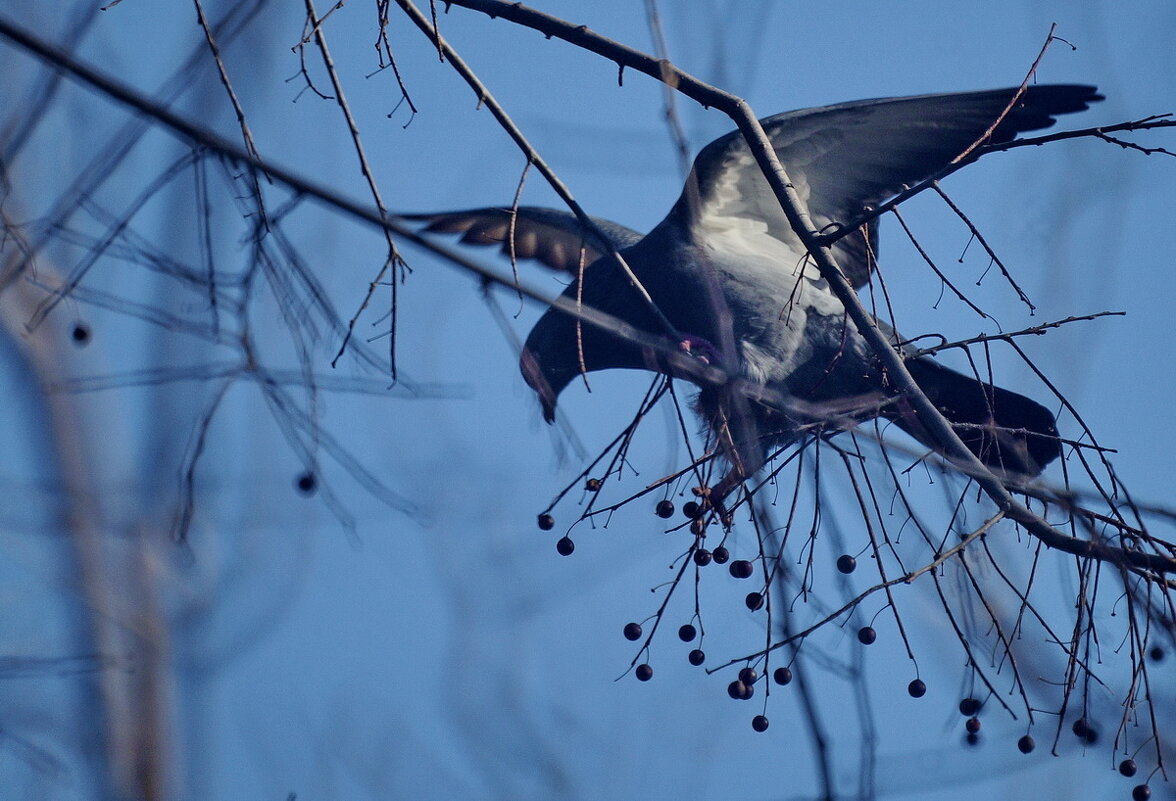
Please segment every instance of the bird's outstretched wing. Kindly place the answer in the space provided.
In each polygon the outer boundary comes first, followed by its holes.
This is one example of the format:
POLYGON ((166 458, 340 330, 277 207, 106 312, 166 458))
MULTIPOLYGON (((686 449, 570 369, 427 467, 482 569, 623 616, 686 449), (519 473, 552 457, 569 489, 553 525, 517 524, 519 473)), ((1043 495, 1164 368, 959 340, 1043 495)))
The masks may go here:
POLYGON ((607 241, 603 241, 592 231, 585 228, 572 213, 552 209, 524 206, 512 212, 511 208, 482 208, 453 212, 401 215, 405 219, 428 222, 424 230, 439 233, 460 233, 462 243, 488 245, 500 244, 502 253, 517 259, 534 259, 553 269, 577 275, 582 267, 592 263, 613 248, 622 249, 639 241, 643 235, 617 223, 600 218, 591 218, 607 241))
MULTIPOLYGON (((989 91, 866 100, 778 114, 761 121, 780 159, 818 228, 849 220, 946 167, 987 131, 1014 98, 1016 88, 989 91)), ((698 195, 688 186, 674 209, 702 241, 713 231, 767 235, 785 245, 793 255, 804 252, 739 132, 733 132, 710 143, 696 158, 691 177, 698 195)), ((1101 100, 1094 87, 1077 85, 1030 86, 993 132, 986 144, 1006 143, 1020 133, 1052 126, 1057 115, 1085 110, 1089 103, 1101 100)), ((870 261, 867 248, 876 252, 876 225, 865 235, 855 231, 838 242, 834 253, 851 283, 859 289, 869 281, 870 261)))

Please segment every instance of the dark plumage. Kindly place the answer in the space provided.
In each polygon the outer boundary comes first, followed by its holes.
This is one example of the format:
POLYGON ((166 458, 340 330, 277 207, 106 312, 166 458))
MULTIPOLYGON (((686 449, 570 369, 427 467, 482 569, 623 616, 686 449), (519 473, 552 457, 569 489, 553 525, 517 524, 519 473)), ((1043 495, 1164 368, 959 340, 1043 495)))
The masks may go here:
MULTIPOLYGON (((794 440, 800 426, 832 420, 890 419, 928 447, 942 449, 894 389, 858 330, 806 254, 738 132, 733 132, 707 145, 697 158, 684 192, 663 221, 645 236, 612 222, 597 220, 601 234, 584 229, 574 216, 560 211, 523 207, 512 220, 509 209, 487 209, 418 216, 433 231, 462 233, 464 242, 499 243, 518 258, 533 258, 577 276, 563 297, 605 311, 658 338, 668 332, 608 254, 612 247, 619 251, 678 335, 678 346, 767 391, 761 399, 703 385, 697 406, 734 466, 712 493, 715 502, 762 465, 768 449, 794 440)), ((817 229, 845 222, 943 169, 981 137, 1013 101, 1016 89, 861 101, 786 113, 763 119, 764 128, 817 229)), ((1037 402, 945 368, 925 357, 907 361, 914 378, 975 454, 990 467, 1008 473, 1035 475, 1061 453, 1053 415, 1037 402)), ((528 337, 520 362, 524 377, 539 395, 547 421, 552 421, 559 393, 584 369, 665 369, 645 351, 552 307, 540 318, 528 337)), ((1080 111, 1101 98, 1092 86, 1030 86, 984 144, 1006 142, 1023 132, 1052 126, 1056 115, 1080 111)), ((877 249, 875 224, 841 238, 831 249, 843 273, 856 289, 868 283, 877 249)))

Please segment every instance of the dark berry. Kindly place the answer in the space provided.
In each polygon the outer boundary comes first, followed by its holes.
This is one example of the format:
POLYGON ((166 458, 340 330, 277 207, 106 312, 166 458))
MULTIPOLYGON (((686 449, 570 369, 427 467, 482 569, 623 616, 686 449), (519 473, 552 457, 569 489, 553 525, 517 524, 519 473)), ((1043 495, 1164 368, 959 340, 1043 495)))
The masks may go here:
POLYGON ((859 628, 857 635, 858 641, 865 645, 873 644, 877 638, 877 634, 875 629, 869 626, 859 628))
POLYGON ((761 593, 755 592, 750 592, 745 598, 745 604, 750 611, 756 611, 763 607, 764 603, 764 597, 761 593))
POLYGON ((758 678, 758 673, 754 668, 746 667, 739 670, 738 677, 740 681, 749 686, 754 684, 758 678))
POLYGON ((701 517, 702 513, 702 507, 696 502, 690 501, 683 504, 682 511, 687 518, 694 519, 701 517))
POLYGON ((701 537, 705 535, 706 529, 706 522, 702 517, 692 520, 689 527, 692 534, 693 534, 697 537, 701 537))
POLYGON ((965 737, 965 742, 970 746, 977 746, 980 741, 980 735, 977 733, 968 733, 965 737))
POLYGON ((653 677, 653 670, 651 666, 647 664, 642 664, 637 666, 635 673, 637 679, 643 682, 648 681, 653 677))
POLYGON ((314 493, 317 488, 317 480, 313 472, 308 471, 299 475, 296 480, 296 487, 299 493, 308 496, 314 493))
POLYGON ((91 334, 88 326, 84 323, 79 322, 74 325, 71 331, 71 337, 75 344, 81 347, 89 343, 91 334))
POLYGON ((960 714, 966 717, 973 717, 979 712, 982 706, 981 702, 977 699, 973 698, 966 698, 960 701, 959 708, 960 714))
POLYGON ((1035 747, 1035 740, 1029 735, 1024 735, 1018 740, 1017 745, 1018 748, 1021 753, 1026 754, 1031 753, 1035 747))
POLYGON ((730 556, 728 549, 723 546, 717 546, 711 553, 716 564, 724 564, 729 560, 730 556))
POLYGON ((601 487, 601 480, 594 478, 590 478, 586 480, 585 489, 589 492, 597 492, 601 487))
POLYGON ((1142 784, 1133 788, 1132 793, 1132 797, 1133 801, 1148 801, 1151 797, 1151 788, 1146 784, 1142 784))
POLYGON ((539 515, 537 519, 538 527, 542 530, 547 531, 554 528, 555 522, 553 516, 547 513, 544 513, 539 515))
POLYGON ((688 657, 690 664, 697 667, 703 664, 705 660, 705 653, 700 649, 694 649, 689 652, 688 657))
POLYGON ((574 541, 569 537, 565 536, 556 542, 557 552, 562 556, 569 556, 574 552, 575 546, 574 541))
POLYGON ((753 567, 751 562, 747 560, 737 560, 730 563, 729 571, 732 576, 739 579, 745 579, 749 577, 753 574, 753 567))
POLYGON ((914 698, 920 698, 925 695, 927 688, 925 683, 919 679, 914 679, 908 685, 908 694, 914 698))
POLYGON ((791 682, 793 677, 792 671, 786 667, 778 667, 773 673, 773 679, 776 684, 783 686, 791 682))
POLYGON ((695 627, 691 624, 684 624, 679 628, 678 633, 679 638, 684 642, 691 642, 696 638, 697 634, 695 627))
POLYGON ((747 684, 741 681, 737 680, 732 682, 728 686, 728 694, 732 699, 741 700, 748 700, 754 696, 754 687, 747 684))
POLYGON ((979 732, 981 728, 981 722, 978 717, 971 717, 966 721, 965 726, 967 732, 971 734, 975 734, 979 732))
POLYGON ((707 566, 712 560, 712 555, 710 551, 701 548, 694 551, 693 559, 696 565, 701 566, 707 566))
POLYGON ((625 638, 630 641, 637 641, 642 635, 643 631, 641 625, 635 622, 629 622, 624 626, 623 633, 625 638))
POLYGON ((1072 726, 1072 730, 1075 735, 1089 744, 1095 743, 1098 737, 1097 730, 1088 723, 1085 718, 1078 718, 1072 726))
POLYGON ((836 567, 842 574, 851 574, 856 568, 856 559, 852 556, 848 554, 844 554, 837 558, 836 567))
POLYGON ((769 725, 769 722, 767 717, 763 715, 756 715, 752 721, 752 727, 757 732, 762 732, 766 731, 769 725))
POLYGON ((1126 777, 1133 777, 1137 772, 1137 763, 1132 759, 1125 759, 1119 764, 1118 769, 1121 774, 1126 777))
POLYGON ((667 519, 673 516, 674 512, 674 503, 667 499, 659 502, 656 507, 656 513, 660 518, 667 519))
POLYGON ((1165 655, 1165 652, 1163 648, 1159 646, 1154 646, 1149 651, 1149 656, 1153 662, 1158 662, 1162 661, 1165 655))

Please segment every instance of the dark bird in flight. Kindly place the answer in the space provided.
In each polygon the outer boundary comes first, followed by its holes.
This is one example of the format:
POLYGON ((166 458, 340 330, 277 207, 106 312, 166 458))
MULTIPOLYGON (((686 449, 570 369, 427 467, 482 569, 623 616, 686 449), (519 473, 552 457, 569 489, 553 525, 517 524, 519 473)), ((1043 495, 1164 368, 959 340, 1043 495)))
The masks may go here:
MULTIPOLYGON (((734 131, 710 143, 698 154, 682 195, 662 221, 646 235, 599 218, 593 231, 570 213, 534 207, 492 208, 414 216, 434 232, 461 233, 463 243, 500 244, 516 259, 535 259, 575 277, 562 298, 609 313, 652 337, 666 341, 764 391, 760 396, 702 382, 697 406, 733 467, 710 492, 717 508, 725 495, 762 466, 770 452, 823 425, 836 428, 874 417, 889 419, 930 449, 944 451, 899 392, 794 233, 740 133, 734 131), (619 253, 650 297, 642 297, 611 251, 619 253)), ((1032 85, 1018 97, 1016 89, 868 100, 776 114, 761 123, 817 230, 835 230, 915 184, 941 172, 974 144, 993 145, 1053 124, 1057 115, 1081 111, 1102 98, 1093 87, 1074 85, 1032 85)), ((976 457, 1003 475, 1035 476, 1061 452, 1053 413, 1031 399, 910 354, 892 328, 877 322, 903 354, 912 377, 976 457)), ((616 368, 673 371, 647 347, 622 340, 553 306, 535 323, 521 355, 521 369, 551 423, 559 394, 583 372, 616 368)), ((869 223, 836 241, 831 253, 855 290, 868 284, 877 252, 877 224, 869 223)))

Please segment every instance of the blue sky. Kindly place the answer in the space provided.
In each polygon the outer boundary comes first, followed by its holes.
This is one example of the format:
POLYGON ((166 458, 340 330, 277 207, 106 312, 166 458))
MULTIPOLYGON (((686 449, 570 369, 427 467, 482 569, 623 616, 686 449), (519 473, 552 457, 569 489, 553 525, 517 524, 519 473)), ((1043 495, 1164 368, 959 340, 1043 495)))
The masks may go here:
MULTIPOLYGON (((151 603, 102 611, 162 654, 174 798, 400 798, 815 798, 818 791, 804 715, 787 687, 769 700, 770 731, 751 731, 752 707, 726 698, 728 676, 691 669, 673 630, 691 611, 684 591, 653 648, 654 681, 618 680, 637 650, 620 636, 623 623, 648 616, 684 544, 643 507, 621 510, 606 528, 577 527, 575 556, 562 560, 533 518, 585 466, 569 436, 547 428, 475 279, 406 245, 413 272, 403 289, 398 351, 407 386, 387 393, 382 376, 346 360, 330 371, 339 338, 314 324, 305 289, 258 280, 244 315, 220 309, 226 331, 246 318, 268 368, 298 369, 291 331, 304 334, 315 370, 372 391, 291 393, 333 441, 407 503, 384 504, 312 438, 325 491, 306 499, 292 489, 303 463, 252 382, 227 387, 203 445, 189 550, 179 553, 167 538, 196 424, 222 384, 193 378, 196 365, 236 359, 235 345, 143 319, 163 311, 208 328, 212 316, 202 292, 126 258, 99 259, 81 286, 140 304, 130 311, 63 302, 43 330, 60 341, 80 318, 94 331, 92 346, 64 349, 56 364, 65 376, 124 376, 103 392, 71 393, 102 511, 96 527, 109 534, 151 603), (141 387, 124 375, 159 366, 188 369, 189 381, 141 387), (142 635, 141 620, 160 620, 162 633, 142 635)), ((969 234, 935 199, 920 197, 903 208, 922 243, 1008 331, 1075 314, 1121 309, 1128 315, 1072 325, 1024 346, 1085 417, 1137 500, 1165 502, 1175 441, 1165 416, 1172 387, 1173 159, 1082 140, 990 157, 944 184, 987 235, 1040 309, 1033 318, 994 274, 974 245, 958 264, 969 234)), ((1096 83, 1108 100, 1064 126, 1090 126, 1176 110, 1171 52, 1176 10, 1170 3, 803 3, 663 1, 659 5, 673 62, 744 97, 760 116, 850 99, 1018 85, 1056 21, 1058 37, 1039 70, 1039 81, 1096 83)), ((964 749, 956 703, 965 691, 963 659, 928 588, 914 585, 902 602, 929 694, 915 703, 904 692, 913 670, 891 629, 864 655, 848 629, 834 628, 812 646, 831 656, 812 670, 844 797, 855 797, 861 738, 876 735, 878 797, 927 800, 958 791, 997 797, 1129 798, 1107 747, 1079 751, 1066 737, 1050 757, 1048 721, 1033 729, 1041 747, 1025 758, 1012 746, 1027 724, 988 709, 982 747, 964 749), (872 715, 863 715, 854 688, 871 699, 872 715)), ((441 28, 588 211, 645 231, 661 218, 682 187, 657 84, 593 55, 457 7, 441 17, 441 28)), ((418 113, 410 118, 388 71, 374 76, 374 9, 349 2, 325 26, 387 205, 402 212, 510 204, 524 158, 415 29, 395 15, 390 40, 418 113)), ((0 351, 0 380, 13 403, 0 428, 0 478, 9 497, 29 498, 0 516, 7 533, 0 580, 14 611, 0 654, 54 657, 92 653, 84 620, 94 611, 56 531, 46 418, 18 349, 0 351)), ((299 9, 271 7, 224 51, 261 155, 360 200, 368 197, 337 107, 303 91, 298 72, 299 9)), ((95 677, 48 674, 1 683, 9 744, 0 766, 6 798, 101 798, 102 758, 85 747, 95 677)), ((20 0, 3 13, 58 42, 76 20, 90 19, 76 54, 153 97, 201 38, 189 3, 127 1, 98 14, 80 2, 66 15, 20 0)), ((67 83, 13 164, 6 212, 34 221, 128 119, 123 111, 67 83)), ((187 265, 213 264, 226 285, 251 262, 231 172, 208 169, 212 210, 202 215, 192 171, 183 172, 133 218, 134 233, 187 265), (215 235, 202 251, 202 220, 215 235)), ((357 308, 383 257, 381 236, 307 201, 287 216, 281 229, 345 321, 357 308)), ((882 267, 905 332, 968 337, 993 328, 948 299, 891 220, 883 223, 882 267)), ((640 375, 602 375, 560 399, 575 441, 593 454, 630 420, 648 380, 640 375)), ((713 660, 743 654, 763 641, 763 621, 742 609, 742 588, 723 574, 702 590, 713 660)), ((116 213, 186 149, 157 131, 145 137, 91 198, 116 213)), ((535 5, 643 50, 652 48, 642 2, 547 2, 535 5)), ((239 132, 212 65, 200 60, 173 106, 232 139, 239 132)), ((618 498, 682 463, 686 454, 657 415, 648 421, 618 498)), ((5 43, 0 56, 14 82, 0 91, 0 143, 27 110, 38 67, 5 43)), ((732 126, 680 96, 677 109, 694 151, 732 126)), ((1064 619, 1073 565, 1056 559, 1043 569, 1043 602, 1064 619)), ((1033 374, 1006 352, 995 354, 1002 383, 1041 396, 1033 374)), ((513 335, 523 337, 541 309, 495 292, 513 335)), ((42 257, 45 274, 68 272, 84 249, 60 242, 42 257)), ((1117 640, 1108 635, 1103 656, 1111 687, 1123 683, 1117 640)), ((539 267, 520 266, 524 282, 554 294, 562 284, 539 267)), ((522 201, 552 206, 553 194, 532 171, 522 201)), ((1026 643, 1027 674, 1059 667, 1026 643)), ((556 511, 561 528, 577 514, 575 490, 556 511)), ((360 322, 366 337, 387 329, 372 310, 360 322)), ((832 510, 845 537, 855 537, 850 512, 832 510)), ((1108 691, 1094 702, 1113 721, 1116 695, 1108 691)), ((732 541, 746 552, 755 536, 746 526, 732 541)), ((98 217, 81 215, 80 230, 103 231, 98 217)), ((1171 133, 1139 139, 1172 149, 1171 133)), ((1010 528, 1001 547, 1026 549, 1010 528)), ((508 273, 505 259, 472 254, 508 273)), ((287 197, 267 187, 271 211, 287 197)))

